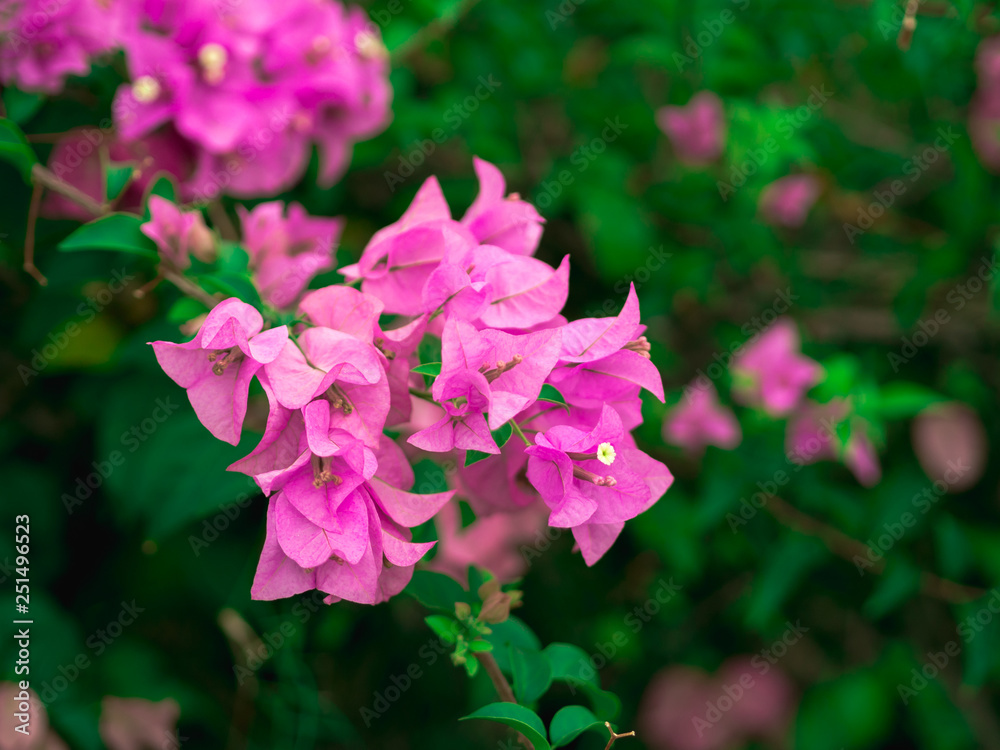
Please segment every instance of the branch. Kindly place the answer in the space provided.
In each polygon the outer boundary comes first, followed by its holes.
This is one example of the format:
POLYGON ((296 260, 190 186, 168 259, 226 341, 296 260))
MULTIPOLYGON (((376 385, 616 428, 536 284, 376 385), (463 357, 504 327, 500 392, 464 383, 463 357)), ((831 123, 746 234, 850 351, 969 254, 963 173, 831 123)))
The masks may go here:
POLYGON ((75 187, 64 181, 42 165, 35 163, 32 168, 32 175, 33 181, 71 200, 96 216, 101 216, 107 213, 107 207, 92 198, 75 187))
MULTIPOLYGON (((780 523, 801 533, 818 538, 836 555, 853 563, 856 557, 861 557, 871 563, 871 571, 879 575, 883 574, 885 567, 884 558, 872 563, 867 556, 869 549, 866 545, 827 525, 795 508, 776 496, 770 496, 764 507, 780 523)), ((964 603, 980 598, 988 592, 979 588, 963 585, 928 572, 922 572, 920 590, 925 595, 951 603, 964 603)))
MULTIPOLYGON (((489 652, 475 652, 474 655, 489 676, 500 699, 504 702, 517 703, 510 685, 501 671, 493 655, 489 652)), ((529 750, 534 750, 533 744, 524 736, 518 733, 521 743, 529 750)))

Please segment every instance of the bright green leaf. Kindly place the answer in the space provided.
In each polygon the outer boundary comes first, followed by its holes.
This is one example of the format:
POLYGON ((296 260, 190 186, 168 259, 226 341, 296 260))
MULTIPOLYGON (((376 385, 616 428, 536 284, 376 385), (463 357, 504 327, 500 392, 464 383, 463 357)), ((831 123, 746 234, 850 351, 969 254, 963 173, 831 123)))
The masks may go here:
POLYGON ((553 749, 568 744, 585 731, 595 729, 605 732, 604 723, 598 719, 589 709, 578 705, 572 705, 564 707, 557 712, 551 722, 549 728, 553 749))
POLYGON ((561 392, 553 386, 549 384, 543 384, 538 400, 548 402, 559 404, 565 406, 566 402, 565 398, 561 392))
POLYGON ((433 362, 419 365, 413 368, 412 372, 416 374, 435 376, 440 374, 442 366, 442 362, 433 362))
POLYGON ((519 703, 526 704, 532 704, 540 698, 548 689, 552 681, 552 670, 547 658, 541 651, 511 647, 509 656, 513 677, 513 688, 519 703))
POLYGON ((439 638, 448 643, 455 643, 461 630, 459 625, 453 618, 443 615, 432 615, 425 617, 425 622, 439 638))
POLYGON ((20 128, 13 121, 6 119, 0 119, 0 160, 11 163, 19 172, 25 183, 30 184, 32 168, 37 161, 35 154, 20 128))
POLYGON ((58 247, 61 251, 68 252, 87 250, 101 250, 127 252, 154 260, 158 258, 155 243, 140 231, 140 226, 143 222, 140 217, 125 213, 112 213, 80 227, 60 243, 58 247))
POLYGON ((121 165, 110 163, 105 167, 105 190, 106 198, 109 202, 117 199, 125 189, 133 177, 134 167, 130 164, 123 164, 121 165))
POLYGON ((468 600, 467 592, 452 578, 445 574, 421 570, 416 570, 404 591, 428 608, 453 612, 455 603, 468 600))
POLYGON ((484 719, 504 724, 513 728, 526 737, 534 746, 536 750, 552 750, 547 740, 545 727, 541 719, 531 710, 515 703, 497 702, 483 707, 464 717, 460 720, 479 719, 484 719))

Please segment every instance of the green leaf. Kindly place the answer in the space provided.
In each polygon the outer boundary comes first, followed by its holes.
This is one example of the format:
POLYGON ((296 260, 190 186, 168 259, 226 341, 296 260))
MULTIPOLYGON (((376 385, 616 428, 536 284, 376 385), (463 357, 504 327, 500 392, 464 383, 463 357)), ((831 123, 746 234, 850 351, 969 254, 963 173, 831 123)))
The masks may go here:
POLYGON ((170 309, 167 314, 167 318, 171 323, 180 324, 184 323, 208 311, 207 307, 201 302, 188 297, 181 297, 170 309))
POLYGON ((538 400, 559 404, 565 406, 567 405, 565 398, 561 392, 553 386, 549 384, 543 384, 538 400))
POLYGON ((140 226, 143 222, 141 218, 132 214, 122 213, 112 213, 80 227, 59 244, 58 249, 65 252, 73 252, 85 250, 102 250, 127 252, 154 260, 158 258, 155 243, 140 231, 140 226))
POLYGON ((513 678, 513 689, 519 703, 526 704, 533 704, 548 690, 552 681, 552 671, 548 661, 543 652, 512 647, 509 656, 513 678))
POLYGON ((105 190, 106 200, 110 202, 116 200, 121 194, 127 186, 133 177, 134 169, 133 164, 126 164, 118 165, 114 163, 109 163, 105 169, 105 190))
POLYGON ((557 712, 551 721, 549 729, 553 749, 568 744, 581 734, 591 729, 604 730, 604 723, 598 719, 589 709, 578 705, 572 705, 564 707, 557 712))
POLYGON ((512 436, 513 432, 513 428, 509 422, 505 422, 501 427, 491 432, 494 440, 499 448, 503 448, 512 436))
POLYGON ((3 90, 2 98, 7 117, 15 123, 22 124, 28 121, 37 111, 45 101, 45 97, 40 94, 27 93, 14 88, 8 87, 3 90))
POLYGON ((550 644, 545 648, 544 653, 550 664, 553 679, 569 682, 573 681, 590 684, 599 688, 599 681, 596 671, 592 667, 591 660, 584 650, 572 644, 555 642, 550 644))
POLYGON ((438 637, 442 640, 448 643, 455 643, 461 631, 459 624, 453 618, 443 615, 432 615, 425 617, 425 621, 438 637))
POLYGON ((492 633, 485 637, 494 645, 494 656, 501 670, 509 674, 512 670, 509 655, 509 650, 512 646, 526 650, 541 650, 541 645, 539 639, 524 623, 515 616, 511 616, 505 621, 491 625, 492 633))
POLYGON ((932 404, 946 401, 945 397, 928 388, 914 383, 903 381, 896 381, 885 384, 881 388, 877 409, 882 416, 889 419, 906 418, 916 414, 932 404))
POLYGON ((487 641, 479 639, 470 642, 469 645, 470 650, 475 653, 485 652, 489 652, 493 650, 493 646, 487 641))
POLYGON ((466 451, 465 466, 469 466, 485 459, 490 458, 492 454, 470 449, 466 451))
POLYGON ((903 559, 896 559, 888 564, 884 574, 878 578, 873 592, 863 606, 863 611, 866 616, 873 620, 879 619, 900 606, 910 598, 919 592, 921 575, 919 569, 903 559))
POLYGON ((534 746, 538 750, 552 750, 547 740, 545 727, 541 719, 533 711, 518 704, 503 702, 497 702, 483 707, 464 717, 460 720, 479 719, 484 719, 497 722, 512 727, 526 737, 534 746))
POLYGON ((31 184, 31 174, 32 168, 37 161, 37 157, 20 128, 12 121, 8 119, 0 119, 0 160, 11 163, 20 173, 22 178, 26 184, 31 184))
POLYGON ((440 374, 442 366, 442 362, 433 362, 419 365, 413 368, 412 372, 416 374, 435 376, 440 374))
POLYGON ((454 579, 447 575, 430 571, 416 570, 404 591, 428 608, 453 612, 455 603, 459 601, 468 601, 468 594, 454 579))
POLYGON ((220 273, 200 276, 198 280, 201 286, 211 293, 220 292, 230 297, 235 297, 259 309, 263 306, 258 292, 250 280, 244 275, 233 273, 220 273))

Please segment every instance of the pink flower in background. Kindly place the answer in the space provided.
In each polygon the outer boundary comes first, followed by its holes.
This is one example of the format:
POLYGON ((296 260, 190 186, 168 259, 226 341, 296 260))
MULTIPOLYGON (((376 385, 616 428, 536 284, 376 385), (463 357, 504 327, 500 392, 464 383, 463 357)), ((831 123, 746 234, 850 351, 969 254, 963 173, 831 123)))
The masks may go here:
POLYGON ((204 261, 210 261, 214 252, 215 242, 213 235, 207 227, 200 212, 196 210, 184 211, 167 199, 154 195, 149 199, 150 220, 140 226, 140 231, 155 242, 160 252, 161 260, 174 270, 183 270, 189 266, 191 254, 204 261))
POLYGON ((110 50, 117 43, 120 3, 103 3, 98 0, 9 0, 0 11, 0 83, 13 85, 25 91, 55 94, 62 90, 67 75, 83 76, 89 73, 92 57, 110 50))
POLYGON ((285 326, 262 331, 263 319, 256 309, 233 297, 219 304, 210 312, 193 340, 183 344, 162 341, 152 342, 157 359, 166 374, 187 391, 188 397, 202 424, 219 439, 237 445, 246 411, 250 382, 261 367, 277 358, 289 335, 285 326))
POLYGON ((657 672, 647 687, 638 710, 638 733, 652 750, 725 750, 743 746, 755 739, 778 743, 786 734, 794 716, 797 701, 792 683, 779 669, 757 657, 738 656, 730 659, 711 675, 696 667, 672 666, 657 672))
POLYGON ((668 414, 663 424, 663 435, 665 441, 681 446, 693 452, 699 452, 710 444, 726 450, 731 450, 738 446, 742 438, 741 428, 732 410, 719 403, 716 388, 710 382, 703 388, 695 382, 686 387, 681 402, 668 414))
POLYGON ((801 354, 799 334, 794 322, 787 318, 781 318, 770 326, 738 356, 734 360, 731 366, 733 377, 733 395, 744 404, 762 408, 776 418, 792 411, 808 391, 823 378, 823 370, 817 362, 801 354))
MULTIPOLYGON (((467 580, 469 565, 487 569, 502 582, 511 582, 526 573, 530 559, 523 552, 526 545, 528 550, 537 551, 534 546, 540 539, 549 540, 543 533, 548 512, 542 504, 537 502, 528 507, 514 511, 479 517, 468 527, 462 529, 460 509, 456 503, 447 503, 434 518, 439 538, 437 553, 428 568, 449 574, 462 584, 467 580)), ((490 460, 477 463, 472 466, 494 463, 490 460)))
POLYGON ((172 699, 166 699, 156 702, 138 698, 125 698, 106 696, 101 702, 100 735, 109 750, 146 750, 150 748, 178 747, 179 741, 175 728, 180 715, 180 706, 172 699))
POLYGON ((819 196, 822 187, 818 178, 810 174, 795 174, 781 178, 767 185, 760 196, 759 207, 762 215, 769 224, 794 228, 802 226, 805 222, 809 212, 819 196))
POLYGON ((786 436, 786 448, 789 460, 798 465, 806 465, 821 461, 842 462, 863 486, 872 487, 881 480, 881 470, 875 445, 867 434, 868 426, 863 419, 852 413, 851 405, 847 399, 835 399, 823 404, 810 401, 805 401, 788 421, 786 436), (845 444, 839 436, 840 424, 850 420, 850 434, 845 444))
POLYGON ((988 457, 988 440, 984 426, 976 412, 959 401, 932 405, 920 412, 912 422, 912 439, 914 450, 924 471, 931 480, 943 482, 950 493, 962 492, 974 486, 982 476, 986 468, 988 457))
POLYGON ((976 54, 976 68, 978 76, 978 87, 970 103, 968 128, 971 141, 982 163, 992 171, 1000 171, 1000 37, 995 36, 982 40, 976 54))
POLYGON ((721 99, 712 91, 701 91, 693 96, 686 106, 665 106, 656 112, 656 121, 662 131, 669 136, 678 157, 683 162, 696 165, 712 162, 721 156, 724 145, 726 128, 724 118, 724 108, 721 99))
POLYGON ((248 212, 244 207, 239 208, 244 246, 250 257, 250 267, 254 274, 254 283, 260 292, 262 300, 280 309, 292 306, 315 275, 334 267, 334 250, 343 227, 343 220, 310 217, 301 205, 293 203, 288 206, 286 218, 284 204, 279 201, 261 203, 248 212))
POLYGON ((166 4, 146 4, 131 19, 121 37, 131 81, 120 88, 114 102, 115 123, 123 140, 138 140, 169 124, 198 151, 197 168, 186 187, 186 196, 200 200, 217 198, 223 192, 243 197, 278 193, 294 184, 304 173, 313 142, 319 147, 320 182, 329 186, 340 176, 349 159, 353 142, 379 133, 389 119, 388 54, 368 26, 366 13, 359 8, 348 9, 338 3, 291 0, 283 3, 253 2, 228 5, 182 0, 166 4))

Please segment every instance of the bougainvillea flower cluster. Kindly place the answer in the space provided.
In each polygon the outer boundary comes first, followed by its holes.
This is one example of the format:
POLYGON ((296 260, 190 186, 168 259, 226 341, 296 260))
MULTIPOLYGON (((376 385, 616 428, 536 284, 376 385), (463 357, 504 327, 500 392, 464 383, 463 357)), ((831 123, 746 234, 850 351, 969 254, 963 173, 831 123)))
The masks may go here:
MULTIPOLYGON (((330 186, 349 162, 353 143, 379 133, 389 121, 392 94, 387 51, 361 8, 311 0, 264 1, 182 0, 166 3, 19 0, 0 11, 0 81, 31 91, 58 94, 67 75, 86 75, 92 56, 118 47, 124 51, 129 80, 119 87, 112 106, 113 134, 104 126, 98 140, 121 159, 132 156, 145 174, 167 171, 180 182, 184 200, 212 200, 224 193, 241 197, 272 195, 293 186, 304 174, 314 144, 319 152, 319 182, 330 186), (158 147, 161 141, 173 144, 169 150, 158 147)), ((80 159, 66 159, 66 148, 55 148, 50 165, 62 179, 92 195, 103 183, 89 184, 102 167, 93 148, 85 149, 80 159)), ((490 229, 488 211, 479 224, 490 229)))
MULTIPOLYGON (((505 513, 524 522, 529 536, 545 514, 551 527, 571 529, 585 562, 591 566, 608 550, 628 520, 652 506, 672 484, 668 468, 639 450, 628 431, 641 423, 641 389, 663 401, 662 384, 643 333, 634 287, 618 316, 569 322, 560 314, 568 293, 568 258, 555 268, 535 257, 543 222, 532 206, 506 191, 502 175, 494 165, 476 159, 481 192, 462 220, 454 220, 436 179, 428 179, 398 222, 375 233, 358 262, 340 271, 361 287, 334 285, 302 293, 315 271, 332 263, 330 238, 339 232, 338 222, 308 217, 299 207, 265 203, 242 215, 244 240, 272 326, 253 306, 234 298, 216 305, 189 343, 154 342, 160 365, 187 393, 200 419, 219 439, 238 444, 252 378, 257 377, 271 407, 262 440, 252 452, 229 468, 249 474, 269 498, 266 539, 252 590, 254 598, 273 599, 316 588, 336 599, 375 604, 401 591, 434 541, 415 541, 413 531, 439 513, 458 490, 482 517, 505 513), (428 453, 461 466, 453 491, 415 493, 412 457, 428 453), (276 307, 290 311, 293 325, 277 325, 276 307), (420 361, 417 351, 440 351, 439 361, 420 361)), ((458 533, 452 520, 449 535, 451 548, 458 533)))

